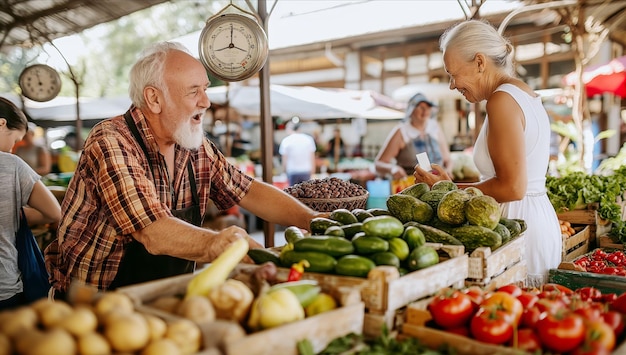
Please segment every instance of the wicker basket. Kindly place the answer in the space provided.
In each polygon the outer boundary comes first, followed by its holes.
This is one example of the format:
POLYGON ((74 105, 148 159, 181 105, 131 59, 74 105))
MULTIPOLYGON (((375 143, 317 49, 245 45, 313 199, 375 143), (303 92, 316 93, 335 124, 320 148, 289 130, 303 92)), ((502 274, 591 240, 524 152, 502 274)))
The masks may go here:
POLYGON ((300 201, 312 209, 319 212, 331 212, 337 209, 346 209, 351 210, 359 208, 365 209, 369 194, 366 190, 365 194, 358 196, 342 198, 325 199, 307 198, 298 198, 299 202, 300 201))

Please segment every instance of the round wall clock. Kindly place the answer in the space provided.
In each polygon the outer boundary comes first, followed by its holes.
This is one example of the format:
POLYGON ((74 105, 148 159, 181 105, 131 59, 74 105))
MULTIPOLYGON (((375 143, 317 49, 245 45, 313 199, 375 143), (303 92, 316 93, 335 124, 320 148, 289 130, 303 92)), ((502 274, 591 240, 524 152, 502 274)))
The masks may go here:
POLYGON ((56 97, 60 91, 61 87, 61 79, 57 71, 48 65, 40 64, 36 64, 25 68, 20 75, 19 80, 19 85, 24 96, 32 100, 40 102, 48 101, 56 97))
POLYGON ((262 68, 266 61, 269 53, 266 34, 258 22, 248 16, 234 13, 229 13, 213 17, 208 20, 200 35, 199 42, 199 56, 201 61, 208 70, 219 79, 230 82, 244 80, 254 75, 262 68))

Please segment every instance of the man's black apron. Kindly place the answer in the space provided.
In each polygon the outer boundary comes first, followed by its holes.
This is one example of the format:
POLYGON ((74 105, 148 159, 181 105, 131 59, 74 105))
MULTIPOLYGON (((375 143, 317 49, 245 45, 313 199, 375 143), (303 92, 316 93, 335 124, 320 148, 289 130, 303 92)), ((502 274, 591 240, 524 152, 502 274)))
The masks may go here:
MULTIPOLYGON (((187 273, 192 273, 195 267, 195 262, 179 258, 166 255, 152 255, 145 249, 144 245, 133 239, 127 246, 123 256, 116 277, 108 289, 113 289, 124 286, 187 273)), ((197 226, 201 226, 203 218, 200 213, 200 207, 196 184, 192 164, 189 160, 187 167, 193 199, 193 205, 184 209, 171 211, 174 216, 185 221, 197 226)), ((135 139, 139 143, 147 158, 152 172, 152 165, 150 162, 147 149, 128 110, 124 115, 126 122, 130 129, 135 139)))

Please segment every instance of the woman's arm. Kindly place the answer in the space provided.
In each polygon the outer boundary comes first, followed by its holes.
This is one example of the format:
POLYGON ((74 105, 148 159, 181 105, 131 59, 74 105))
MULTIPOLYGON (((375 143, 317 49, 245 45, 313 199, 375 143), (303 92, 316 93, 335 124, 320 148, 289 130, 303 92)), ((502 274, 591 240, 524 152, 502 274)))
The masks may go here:
POLYGON ((52 223, 57 223, 61 217, 61 210, 58 201, 52 193, 41 181, 37 181, 34 186, 28 201, 28 206, 24 207, 25 214, 29 225, 38 225, 52 223))
POLYGON ((395 179, 400 179, 406 176, 405 170, 392 162, 398 155, 401 149, 404 148, 404 142, 400 128, 398 128, 393 130, 384 143, 375 159, 375 167, 377 172, 382 175, 390 174, 395 179))

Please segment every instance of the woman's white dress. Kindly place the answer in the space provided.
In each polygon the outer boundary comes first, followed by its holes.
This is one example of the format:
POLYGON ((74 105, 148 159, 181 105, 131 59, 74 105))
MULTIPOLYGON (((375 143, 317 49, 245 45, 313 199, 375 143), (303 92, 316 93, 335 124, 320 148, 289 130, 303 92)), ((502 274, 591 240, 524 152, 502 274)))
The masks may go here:
MULTIPOLYGON (((501 204, 502 216, 508 218, 516 218, 525 220, 528 228, 525 233, 526 243, 525 256, 528 272, 527 287, 539 286, 547 281, 549 269, 557 268, 561 261, 562 241, 559 223, 556 213, 548 198, 545 185, 549 159, 550 137, 550 126, 549 119, 540 97, 533 97, 512 84, 503 84, 495 90, 509 93, 522 109, 525 119, 525 145, 528 180, 526 196, 521 200, 501 204)), ((481 175, 481 181, 495 176, 495 170, 487 146, 487 138, 489 123, 487 116, 474 146, 474 162, 481 175)))

